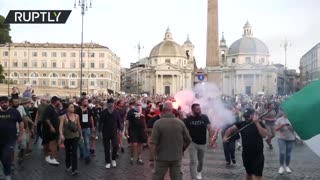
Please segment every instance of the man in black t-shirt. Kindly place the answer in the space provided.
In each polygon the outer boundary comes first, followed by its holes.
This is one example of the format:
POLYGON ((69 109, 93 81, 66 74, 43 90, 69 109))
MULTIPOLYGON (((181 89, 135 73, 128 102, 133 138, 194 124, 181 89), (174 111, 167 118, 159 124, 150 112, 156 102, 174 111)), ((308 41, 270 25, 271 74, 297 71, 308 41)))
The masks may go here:
POLYGON ((216 141, 216 137, 214 134, 214 132, 210 122, 208 116, 201 113, 201 109, 200 105, 195 103, 191 106, 192 111, 192 115, 188 117, 184 120, 186 126, 192 139, 192 143, 191 143, 189 148, 190 162, 190 166, 191 178, 194 179, 202 179, 202 174, 201 172, 203 168, 203 164, 205 153, 206 146, 207 142, 207 131, 209 132, 210 142, 211 146, 216 141))
POLYGON ((246 170, 247 175, 247 180, 253 180, 253 176, 255 176, 257 180, 261 180, 262 178, 264 165, 263 142, 263 138, 267 136, 267 131, 263 123, 259 121, 254 109, 247 108, 243 115, 246 121, 236 122, 235 125, 228 129, 225 134, 223 140, 224 142, 228 142, 228 137, 233 134, 239 129, 243 130, 240 132, 241 136, 243 149, 242 154, 243 163, 246 170))
POLYGON ((17 127, 16 125, 18 122, 19 126, 19 130, 18 145, 21 142, 24 130, 24 124, 21 116, 18 110, 11 108, 9 108, 9 101, 8 97, 4 96, 0 97, 0 152, 0 160, 2 164, 5 177, 5 179, 11 179, 11 164, 13 160, 14 148, 17 138, 17 127))

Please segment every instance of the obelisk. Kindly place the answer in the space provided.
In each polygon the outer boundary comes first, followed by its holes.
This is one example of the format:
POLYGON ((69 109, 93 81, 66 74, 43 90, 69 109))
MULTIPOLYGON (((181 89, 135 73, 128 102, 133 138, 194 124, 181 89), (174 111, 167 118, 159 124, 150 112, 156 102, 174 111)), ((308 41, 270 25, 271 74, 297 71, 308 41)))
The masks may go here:
POLYGON ((212 82, 219 86, 220 89, 223 81, 222 76, 223 73, 220 67, 219 62, 219 36, 218 15, 218 0, 208 0, 208 4, 207 25, 207 50, 206 63, 206 67, 208 78, 208 82, 212 82))

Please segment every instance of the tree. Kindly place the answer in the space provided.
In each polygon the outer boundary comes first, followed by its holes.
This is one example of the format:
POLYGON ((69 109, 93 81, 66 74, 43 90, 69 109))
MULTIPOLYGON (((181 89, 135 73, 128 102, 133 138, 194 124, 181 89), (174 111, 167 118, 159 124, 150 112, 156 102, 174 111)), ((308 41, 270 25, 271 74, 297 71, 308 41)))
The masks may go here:
POLYGON ((0 44, 11 43, 12 43, 11 37, 9 33, 11 29, 10 28, 10 24, 4 24, 5 17, 1 15, 0 16, 0 44))
POLYGON ((0 83, 3 83, 5 79, 5 76, 3 74, 3 67, 0 63, 0 83))

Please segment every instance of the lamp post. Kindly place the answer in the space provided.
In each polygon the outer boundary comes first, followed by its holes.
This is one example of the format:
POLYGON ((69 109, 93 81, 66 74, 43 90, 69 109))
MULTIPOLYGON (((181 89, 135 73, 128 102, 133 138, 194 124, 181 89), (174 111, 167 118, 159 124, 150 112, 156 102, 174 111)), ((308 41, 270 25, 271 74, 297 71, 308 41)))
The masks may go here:
POLYGON ((140 40, 137 45, 135 47, 138 51, 138 59, 137 66, 138 64, 137 73, 137 94, 141 93, 140 92, 140 80, 139 76, 142 74, 138 71, 140 71, 140 58, 141 50, 145 48, 142 46, 141 47, 140 40))
POLYGON ((10 70, 11 58, 11 54, 10 56, 11 52, 10 53, 11 49, 11 45, 12 44, 8 43, 4 46, 7 47, 8 47, 8 72, 7 76, 8 76, 7 82, 7 86, 8 96, 10 96, 10 70))
MULTIPOLYGON (((79 0, 78 5, 79 6, 81 7, 81 14, 82 18, 81 29, 81 40, 80 57, 80 96, 81 98, 82 88, 82 82, 83 76, 82 78, 83 64, 83 31, 84 19, 85 11, 88 11, 88 4, 87 0, 79 0)), ((75 0, 74 4, 74 8, 78 7, 77 6, 76 0, 75 0)), ((92 8, 92 4, 91 0, 90 1, 89 8, 92 8)))
POLYGON ((291 44, 287 41, 286 37, 283 44, 284 45, 280 45, 283 46, 285 53, 285 60, 284 71, 283 82, 284 80, 283 84, 284 82, 283 87, 283 95, 286 95, 287 91, 286 93, 286 81, 287 65, 287 48, 291 46, 291 44))

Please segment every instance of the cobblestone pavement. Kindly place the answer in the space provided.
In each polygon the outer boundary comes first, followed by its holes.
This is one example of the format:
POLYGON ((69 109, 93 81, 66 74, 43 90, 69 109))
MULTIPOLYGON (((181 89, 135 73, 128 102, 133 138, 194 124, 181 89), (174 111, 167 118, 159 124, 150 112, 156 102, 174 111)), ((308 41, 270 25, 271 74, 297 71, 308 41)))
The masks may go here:
MULTIPOLYGON (((61 165, 56 167, 50 165, 45 162, 40 146, 34 148, 34 152, 26 158, 22 165, 21 165, 16 168, 13 180, 71 180, 75 179, 80 180, 151 180, 151 171, 148 167, 148 151, 144 149, 143 158, 146 163, 144 166, 134 165, 130 165, 128 161, 129 157, 127 151, 121 155, 117 162, 117 168, 107 170, 105 167, 103 151, 101 140, 98 140, 97 149, 97 156, 93 157, 92 161, 89 165, 85 165, 83 161, 79 161, 79 168, 80 174, 75 177, 70 176, 70 174, 64 172, 64 150, 60 150, 58 159, 61 163, 61 165)), ((293 152, 293 155, 291 168, 293 172, 291 175, 278 175, 278 150, 275 142, 274 141, 275 150, 270 150, 265 147, 265 155, 266 159, 264 173, 266 180, 320 180, 320 158, 310 151, 308 147, 303 145, 296 146, 293 152)), ((239 150, 236 155, 238 164, 239 165, 227 168, 225 164, 223 153, 220 143, 218 149, 209 149, 205 159, 205 164, 203 172, 203 180, 240 180, 244 179, 244 170, 241 159, 241 153, 239 150)), ((186 153, 183 165, 184 180, 190 180, 188 161, 188 154, 186 153)))

